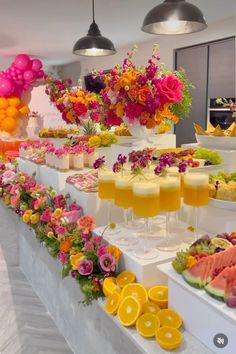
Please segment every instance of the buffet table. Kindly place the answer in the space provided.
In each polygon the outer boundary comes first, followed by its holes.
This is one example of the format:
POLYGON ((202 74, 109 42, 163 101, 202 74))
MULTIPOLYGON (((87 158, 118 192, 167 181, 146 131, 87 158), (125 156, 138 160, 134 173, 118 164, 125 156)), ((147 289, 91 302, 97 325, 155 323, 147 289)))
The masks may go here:
MULTIPOLYGON (((49 255, 47 251, 35 238, 32 230, 15 218, 11 211, 8 211, 1 203, 0 215, 0 219, 6 218, 9 222, 8 226, 5 222, 4 233, 0 233, 1 246, 2 250, 8 243, 18 245, 19 263, 20 267, 26 276, 29 282, 48 310, 59 329, 68 342, 75 354, 83 353, 90 354, 104 353, 108 354, 112 353, 117 354, 123 353, 130 354, 136 353, 157 354, 163 354, 167 352, 163 350, 157 345, 155 340, 146 340, 139 335, 134 328, 128 329, 121 326, 117 319, 107 315, 104 310, 104 303, 102 300, 93 303, 93 305, 86 307, 78 303, 83 299, 77 283, 70 278, 61 279, 59 262, 49 255), (16 233, 13 235, 9 227, 12 226, 12 217, 16 226, 16 233)), ((178 350, 179 353, 188 354, 197 354, 201 353, 208 354, 212 353, 195 338, 185 331, 183 343, 178 350)), ((14 258, 17 259, 15 253, 14 258)))

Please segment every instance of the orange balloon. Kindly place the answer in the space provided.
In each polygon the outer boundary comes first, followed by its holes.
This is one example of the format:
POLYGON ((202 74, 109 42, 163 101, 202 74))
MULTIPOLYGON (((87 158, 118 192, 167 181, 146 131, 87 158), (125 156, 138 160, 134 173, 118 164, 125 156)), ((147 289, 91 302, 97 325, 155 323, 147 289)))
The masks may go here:
POLYGON ((2 97, 0 97, 0 109, 6 109, 8 106, 8 102, 6 98, 2 97))
POLYGON ((5 119, 1 121, 1 130, 11 133, 12 132, 17 128, 17 123, 16 119, 15 119, 12 117, 6 117, 5 119))
POLYGON ((6 117, 5 113, 0 113, 0 120, 6 119, 4 118, 6 117))
POLYGON ((10 106, 10 108, 9 106, 6 110, 6 115, 10 117, 16 118, 17 117, 19 113, 17 108, 15 107, 10 106))
POLYGON ((24 115, 28 114, 30 110, 29 109, 27 105, 23 105, 20 109, 19 107, 19 112, 23 115, 24 115))
POLYGON ((9 105, 13 107, 18 107, 21 103, 21 102, 20 98, 16 96, 11 96, 13 97, 9 97, 7 100, 9 105))

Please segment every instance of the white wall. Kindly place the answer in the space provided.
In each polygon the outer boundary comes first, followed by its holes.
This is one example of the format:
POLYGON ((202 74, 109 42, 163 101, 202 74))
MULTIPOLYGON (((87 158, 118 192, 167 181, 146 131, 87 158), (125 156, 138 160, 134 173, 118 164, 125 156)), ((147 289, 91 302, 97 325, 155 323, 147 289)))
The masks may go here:
MULTIPOLYGON (((135 57, 135 61, 137 65, 144 65, 151 54, 152 48, 154 44, 159 44, 161 61, 165 63, 169 68, 173 68, 174 59, 173 58, 173 50, 177 48, 183 47, 229 37, 235 35, 235 17, 232 17, 213 23, 212 22, 206 30, 194 34, 173 36, 160 36, 150 35, 150 41, 146 41, 138 44, 138 51, 135 57)), ((118 53, 112 56, 105 57, 85 58, 81 58, 81 79, 85 75, 89 73, 94 69, 102 70, 112 68, 116 64, 121 64, 126 54, 130 47, 124 47, 122 48, 118 48, 118 53)))

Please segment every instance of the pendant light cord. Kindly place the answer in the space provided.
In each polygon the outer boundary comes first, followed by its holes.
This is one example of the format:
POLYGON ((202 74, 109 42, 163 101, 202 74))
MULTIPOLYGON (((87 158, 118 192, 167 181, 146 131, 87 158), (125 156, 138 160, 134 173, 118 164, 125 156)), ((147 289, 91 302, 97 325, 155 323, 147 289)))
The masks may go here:
POLYGON ((93 22, 95 22, 95 11, 94 0, 92 0, 92 4, 93 18, 93 22))

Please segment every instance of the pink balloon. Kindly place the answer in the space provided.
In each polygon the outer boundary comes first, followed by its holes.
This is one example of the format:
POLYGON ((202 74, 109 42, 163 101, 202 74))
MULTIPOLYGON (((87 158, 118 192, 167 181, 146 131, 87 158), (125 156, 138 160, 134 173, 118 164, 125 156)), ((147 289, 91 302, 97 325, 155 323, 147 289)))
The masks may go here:
POLYGON ((45 73, 41 70, 37 72, 37 78, 43 78, 44 74, 45 73))
POLYGON ((42 62, 38 59, 34 59, 32 62, 32 69, 33 71, 38 72, 42 67, 42 62))
POLYGON ((6 74, 4 73, 2 73, 1 77, 4 78, 6 78, 6 74))
POLYGON ((24 54, 21 54, 17 55, 14 62, 14 66, 19 69, 21 70, 25 70, 29 68, 31 63, 31 61, 28 55, 24 54))
POLYGON ((33 82, 34 81, 36 77, 34 72, 30 70, 26 70, 23 75, 25 81, 29 82, 33 82))
POLYGON ((23 87, 19 85, 16 85, 14 91, 14 95, 20 97, 22 95, 23 91, 23 87))
POLYGON ((8 73, 6 76, 7 79, 11 79, 12 78, 11 74, 8 73))
POLYGON ((12 81, 8 79, 1 78, 0 81, 0 95, 5 97, 9 96, 13 93, 15 85, 14 87, 14 85, 12 81))
POLYGON ((21 74, 22 72, 20 69, 16 68, 16 72, 17 74, 21 74))
POLYGON ((19 80, 23 80, 23 75, 22 74, 18 74, 18 78, 19 80))

